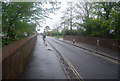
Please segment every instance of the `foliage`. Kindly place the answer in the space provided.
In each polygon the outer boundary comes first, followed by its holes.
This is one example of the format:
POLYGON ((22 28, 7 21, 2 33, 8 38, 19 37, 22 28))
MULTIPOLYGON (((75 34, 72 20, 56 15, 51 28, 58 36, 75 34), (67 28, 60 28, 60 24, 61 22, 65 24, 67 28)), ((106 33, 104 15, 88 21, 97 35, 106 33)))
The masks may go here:
POLYGON ((48 35, 53 36, 60 36, 64 34, 55 30, 52 30, 48 32, 48 35))
MULTIPOLYGON (((72 15, 75 17, 71 20, 75 20, 75 22, 73 22, 73 26, 74 26, 77 28, 72 31, 69 29, 65 30, 63 33, 66 35, 77 35, 84 36, 97 37, 110 38, 120 40, 120 22, 119 24, 120 20, 120 1, 118 2, 80 2, 74 5, 75 14, 72 15)), ((66 28, 68 28, 69 24, 67 21, 71 18, 68 17, 71 15, 67 14, 64 14, 61 20, 61 26, 65 26, 64 27, 63 31, 66 28), (65 16, 66 15, 68 16, 65 16)), ((67 13, 67 11, 64 12, 67 13)))
POLYGON ((3 37, 3 46, 11 43, 21 38, 22 37, 28 36, 36 33, 35 28, 36 30, 36 26, 40 26, 39 21, 41 20, 45 20, 43 19, 48 18, 49 13, 53 13, 54 10, 58 9, 58 7, 55 7, 56 3, 52 2, 50 3, 34 2, 2 2, 2 32, 4 36, 3 37), (43 4, 50 4, 53 6, 50 8, 44 8, 43 4))
MULTIPOLYGON (((22 25, 25 24, 27 25, 27 23, 23 22, 24 21, 28 22, 26 21, 30 19, 28 18, 32 15, 33 11, 32 13, 31 8, 33 7, 33 3, 29 3, 17 2, 9 2, 7 3, 3 2, 2 5, 2 9, 3 7, 2 12, 2 28, 3 26, 2 30, 3 29, 2 31, 4 35, 3 42, 3 44, 7 45, 7 44, 11 43, 11 42, 16 40, 18 32, 20 33, 18 34, 23 34, 22 29, 23 31, 25 27, 26 30, 26 27, 22 25), (20 26, 21 25, 23 26, 20 26)), ((30 28, 29 31, 32 31, 30 28)))

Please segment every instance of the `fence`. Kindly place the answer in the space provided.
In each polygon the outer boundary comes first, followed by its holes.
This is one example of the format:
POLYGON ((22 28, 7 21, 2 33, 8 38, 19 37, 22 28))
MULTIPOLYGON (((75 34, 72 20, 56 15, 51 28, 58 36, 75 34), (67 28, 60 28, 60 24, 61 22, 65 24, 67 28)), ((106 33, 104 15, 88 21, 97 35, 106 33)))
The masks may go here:
POLYGON ((34 36, 30 36, 18 41, 14 43, 9 45, 2 48, 2 78, 5 79, 20 79, 21 76, 24 70, 24 68, 28 60, 29 59, 34 48, 34 47, 37 37, 35 34, 34 36))
POLYGON ((78 42, 94 45, 92 46, 97 46, 98 42, 99 43, 99 47, 103 47, 114 51, 118 51, 119 45, 119 43, 120 41, 111 39, 103 38, 89 37, 73 36, 70 35, 66 36, 63 38, 66 40, 71 40, 71 42, 74 38, 75 39, 77 43, 78 42))

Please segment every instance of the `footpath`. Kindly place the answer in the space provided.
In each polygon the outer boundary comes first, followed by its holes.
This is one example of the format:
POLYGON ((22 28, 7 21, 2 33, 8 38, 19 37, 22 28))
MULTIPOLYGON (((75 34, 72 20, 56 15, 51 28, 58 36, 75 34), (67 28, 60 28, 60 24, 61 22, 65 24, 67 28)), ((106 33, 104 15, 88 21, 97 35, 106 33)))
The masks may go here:
POLYGON ((26 68, 23 75, 22 79, 66 79, 66 76, 60 63, 58 59, 58 58, 53 50, 53 48, 47 43, 46 43, 43 41, 41 36, 38 36, 37 39, 36 45, 34 51, 32 55, 32 57, 30 61, 26 67, 26 68))
POLYGON ((63 40, 62 38, 58 39, 63 42, 65 42, 75 46, 81 48, 85 50, 99 54, 106 57, 111 58, 115 60, 120 60, 119 58, 118 51, 114 51, 104 48, 101 47, 97 48, 96 46, 92 46, 92 45, 78 42, 75 42, 73 45, 73 41, 67 40, 63 40))

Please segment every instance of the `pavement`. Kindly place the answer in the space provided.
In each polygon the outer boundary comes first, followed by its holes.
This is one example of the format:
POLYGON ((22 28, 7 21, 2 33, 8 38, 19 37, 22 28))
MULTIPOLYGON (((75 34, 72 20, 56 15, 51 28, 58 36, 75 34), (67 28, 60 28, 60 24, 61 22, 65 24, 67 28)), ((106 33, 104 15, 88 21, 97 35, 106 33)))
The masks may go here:
POLYGON ((66 79, 66 76, 60 63, 58 59, 58 58, 53 50, 53 48, 47 43, 46 43, 43 41, 41 36, 38 36, 37 39, 36 45, 34 51, 32 55, 32 59, 30 61, 27 65, 23 74, 22 80, 23 79, 66 79))
POLYGON ((78 47, 71 44, 69 44, 55 39, 57 38, 51 37, 47 37, 47 42, 48 40, 51 45, 52 43, 52 45, 63 57, 67 58, 67 61, 69 61, 70 65, 74 67, 74 70, 76 70, 76 73, 82 77, 82 79, 103 79, 100 81, 104 80, 103 81, 106 79, 110 79, 112 80, 114 79, 118 79, 118 65, 115 61, 99 55, 91 52, 89 52, 78 47))
POLYGON ((118 56, 118 51, 113 51, 105 48, 99 47, 97 50, 96 46, 92 46, 92 45, 78 42, 76 42, 73 44, 73 42, 69 40, 63 40, 62 38, 58 39, 63 42, 65 42, 73 45, 79 47, 92 52, 103 55, 104 56, 111 58, 115 60, 120 60, 118 56))
MULTIPOLYGON (((66 73, 54 49, 55 48, 62 56, 66 58, 68 63, 69 63, 72 68, 73 66, 74 71, 76 71, 76 73, 82 77, 82 79, 117 79, 118 77, 118 64, 115 63, 111 60, 109 60, 103 57, 100 57, 77 47, 77 46, 75 47, 72 43, 72 42, 68 44, 68 43, 69 42, 65 43, 67 40, 64 42, 60 42, 63 41, 64 40, 60 39, 61 41, 57 40, 53 37, 48 37, 46 38, 48 42, 45 42, 43 41, 41 36, 38 36, 34 51, 33 52, 32 57, 28 64, 27 65, 23 74, 22 80, 23 79, 68 79, 66 75, 66 73)), ((77 43, 74 45, 78 45, 77 43)), ((67 68, 66 70, 68 70, 67 68)))

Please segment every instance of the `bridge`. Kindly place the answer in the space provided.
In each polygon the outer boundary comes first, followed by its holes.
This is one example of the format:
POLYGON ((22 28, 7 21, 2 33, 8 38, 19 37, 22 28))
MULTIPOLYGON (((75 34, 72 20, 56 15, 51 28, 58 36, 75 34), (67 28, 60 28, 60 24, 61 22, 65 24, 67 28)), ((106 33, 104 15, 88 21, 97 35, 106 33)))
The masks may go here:
POLYGON ((54 37, 47 37, 45 41, 43 41, 42 36, 33 35, 22 39, 14 43, 7 46, 3 47, 2 52, 2 78, 5 79, 77 79, 81 81, 84 81, 94 79, 93 81, 97 79, 102 79, 100 80, 107 79, 110 81, 117 81, 119 77, 118 70, 119 69, 118 64, 119 59, 118 58, 118 52, 109 50, 105 50, 104 48, 100 48, 96 49, 96 46, 94 49, 94 46, 78 42, 72 43, 74 42, 69 39, 71 38, 67 37, 69 38, 65 37, 70 40, 59 39, 54 37))

